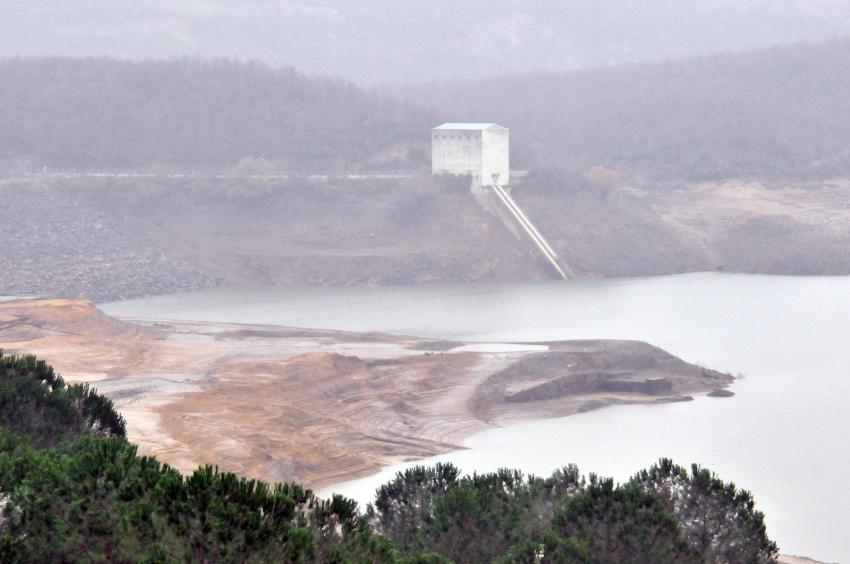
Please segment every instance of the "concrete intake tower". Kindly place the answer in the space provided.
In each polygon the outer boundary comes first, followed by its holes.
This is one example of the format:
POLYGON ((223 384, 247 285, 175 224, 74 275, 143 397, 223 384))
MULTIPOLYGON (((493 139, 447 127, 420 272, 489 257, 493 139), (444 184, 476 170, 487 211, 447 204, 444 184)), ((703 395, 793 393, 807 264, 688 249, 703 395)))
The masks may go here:
POLYGON ((445 123, 432 129, 432 173, 436 175, 448 174, 455 175, 468 175, 472 178, 471 191, 480 205, 499 219, 520 242, 528 246, 533 256, 559 278, 566 279, 575 278, 574 273, 558 256, 511 195, 509 157, 509 129, 494 123, 445 123))

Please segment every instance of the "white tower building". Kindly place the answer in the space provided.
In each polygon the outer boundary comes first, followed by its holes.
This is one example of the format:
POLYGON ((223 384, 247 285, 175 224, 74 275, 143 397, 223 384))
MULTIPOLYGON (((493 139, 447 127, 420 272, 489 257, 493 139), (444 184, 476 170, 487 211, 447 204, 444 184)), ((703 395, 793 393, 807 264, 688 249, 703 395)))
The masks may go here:
POLYGON ((432 174, 471 174, 478 186, 508 186, 510 182, 509 175, 509 129, 492 123, 446 123, 432 129, 432 174))

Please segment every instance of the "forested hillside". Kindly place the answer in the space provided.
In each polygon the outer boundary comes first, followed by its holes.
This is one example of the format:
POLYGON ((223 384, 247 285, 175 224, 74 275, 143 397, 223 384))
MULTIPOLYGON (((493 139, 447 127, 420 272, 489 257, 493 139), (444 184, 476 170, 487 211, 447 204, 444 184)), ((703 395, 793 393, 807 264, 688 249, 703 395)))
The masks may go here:
POLYGON ((665 460, 622 485, 592 475, 586 479, 571 465, 546 478, 526 477, 514 470, 463 477, 455 466, 414 467, 379 489, 375 502, 361 515, 354 501, 338 496, 322 501, 294 482, 275 485, 245 479, 207 465, 186 476, 150 457, 138 455, 136 447, 125 440, 123 421, 109 401, 86 387, 67 386, 49 366, 33 357, 0 356, 0 561, 9 562, 102 561, 174 562, 380 562, 405 563, 480 562, 745 562, 764 563, 776 561, 777 547, 767 536, 762 514, 756 510, 750 494, 700 468, 684 469, 665 460))
POLYGON ((429 104, 455 121, 495 121, 511 128, 513 166, 520 167, 554 166, 579 173, 597 165, 655 178, 692 180, 745 177, 775 178, 850 175, 850 38, 818 44, 807 44, 742 53, 733 53, 654 64, 635 64, 564 73, 532 73, 466 81, 452 81, 394 89, 395 93, 421 104, 429 104))
MULTIPOLYGON (((374 167, 392 168, 426 161, 424 150, 433 118, 426 112, 367 93, 350 83, 330 78, 309 77, 290 69, 273 70, 261 64, 222 59, 132 62, 107 59, 13 59, 0 62, 0 168, 37 168, 115 169, 160 167, 225 169, 237 165, 243 158, 263 159, 284 170, 374 167)), ((267 172, 268 164, 262 161, 246 172, 267 172)))
POLYGON ((514 168, 554 167, 578 173, 599 166, 656 179, 692 180, 747 177, 770 178, 818 178, 850 174, 850 39, 740 53, 733 53, 654 64, 623 65, 563 73, 535 73, 392 87, 393 98, 383 97, 340 80, 307 76, 290 69, 273 70, 261 64, 221 59, 133 62, 104 59, 12 59, 0 63, 0 172, 47 168, 71 169, 216 170, 248 173, 369 169, 413 169, 428 164, 428 129, 440 121, 497 121, 511 128, 514 168))

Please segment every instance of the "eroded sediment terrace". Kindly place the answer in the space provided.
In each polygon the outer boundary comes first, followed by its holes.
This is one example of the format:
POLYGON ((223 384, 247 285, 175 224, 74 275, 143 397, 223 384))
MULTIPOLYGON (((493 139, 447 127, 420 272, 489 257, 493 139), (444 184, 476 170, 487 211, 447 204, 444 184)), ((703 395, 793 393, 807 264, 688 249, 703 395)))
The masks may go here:
POLYGON ((317 487, 370 474, 390 463, 424 457, 461 448, 465 438, 493 426, 531 419, 567 415, 612 404, 674 401, 727 386, 733 380, 728 375, 694 366, 643 342, 600 340, 488 346, 388 335, 218 323, 120 320, 107 316, 86 300, 27 299, 0 303, 0 347, 7 352, 35 353, 55 366, 67 380, 90 382, 113 400, 128 422, 129 437, 143 451, 186 471, 206 462, 266 481, 296 480, 317 487))

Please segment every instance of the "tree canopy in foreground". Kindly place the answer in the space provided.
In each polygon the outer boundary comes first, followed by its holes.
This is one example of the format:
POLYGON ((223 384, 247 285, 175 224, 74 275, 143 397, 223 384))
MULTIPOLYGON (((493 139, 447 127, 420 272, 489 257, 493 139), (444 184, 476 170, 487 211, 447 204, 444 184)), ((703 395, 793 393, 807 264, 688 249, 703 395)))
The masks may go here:
POLYGON ((515 469, 465 477, 451 464, 411 468, 378 489, 375 501, 361 515, 354 501, 338 495, 325 501, 295 482, 271 485, 204 465, 187 477, 152 457, 139 455, 135 446, 127 442, 124 422, 110 401, 86 386, 69 386, 45 363, 31 356, 4 356, 0 352, 0 504, 0 560, 6 562, 88 561, 141 562, 374 562, 403 563, 478 562, 775 562, 778 547, 767 537, 762 513, 756 511, 750 494, 694 465, 689 471, 665 459, 622 485, 591 474, 586 478, 570 465, 545 478, 526 476, 515 469))

